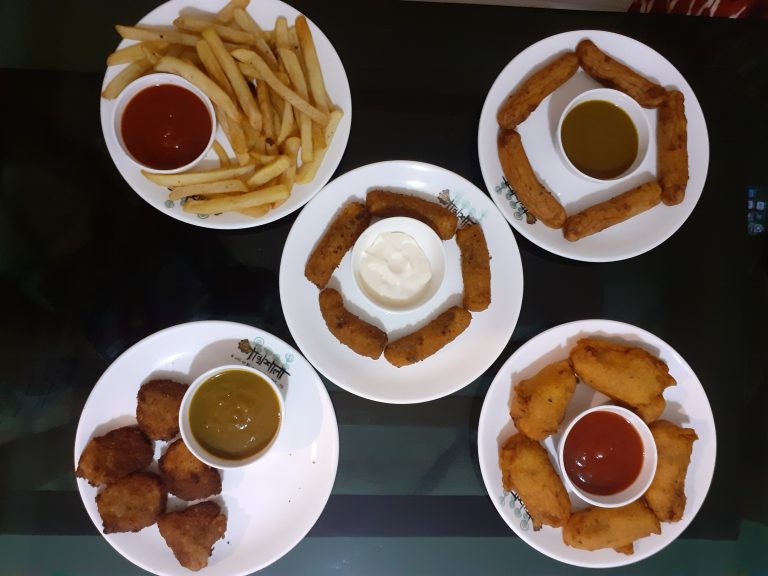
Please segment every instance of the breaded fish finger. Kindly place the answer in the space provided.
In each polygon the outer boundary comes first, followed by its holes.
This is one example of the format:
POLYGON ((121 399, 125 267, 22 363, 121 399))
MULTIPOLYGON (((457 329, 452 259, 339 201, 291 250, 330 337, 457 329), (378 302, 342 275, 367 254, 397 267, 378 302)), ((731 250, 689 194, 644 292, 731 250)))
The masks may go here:
POLYGON ((207 498, 220 493, 222 488, 220 471, 197 459, 189 450, 181 438, 170 445, 159 461, 159 468, 169 492, 181 499, 191 501, 207 498))
POLYGON ((624 92, 633 98, 642 106, 646 108, 657 108, 663 101, 667 91, 661 86, 653 82, 601 51, 591 40, 585 39, 578 44, 576 51, 581 67, 592 77, 605 86, 617 89, 624 92))
POLYGON ((500 126, 505 129, 514 129, 528 117, 546 97, 572 77, 578 69, 579 65, 578 58, 574 52, 569 51, 563 54, 533 74, 521 83, 505 100, 497 112, 497 120, 500 126))
POLYGON ((453 237, 457 227, 458 219, 456 215, 446 208, 436 203, 415 196, 377 189, 368 191, 366 198, 366 206, 371 215, 381 217, 405 216, 417 219, 430 226, 442 240, 447 240, 453 237))
POLYGON ((687 120, 685 114, 685 106, 683 94, 677 90, 669 92, 658 110, 658 126, 657 130, 658 148, 658 171, 659 181, 662 191, 661 200, 667 205, 676 205, 683 201, 689 176, 687 142, 687 120))
POLYGON ((564 418, 566 409, 575 391, 577 380, 568 360, 564 360, 547 365, 531 378, 522 380, 515 385, 510 414, 518 430, 531 439, 539 441, 557 431, 564 418))
POLYGON ((152 440, 169 440, 175 437, 179 432, 179 410, 182 399, 189 385, 169 380, 149 380, 141 386, 137 395, 137 408, 136 412, 138 424, 142 431, 152 440))
POLYGON ((118 532, 136 532, 155 523, 157 519, 165 510, 167 499, 167 492, 161 480, 157 475, 147 472, 136 472, 123 477, 107 485, 96 497, 96 504, 103 523, 103 532, 106 534, 118 532))
POLYGON ((387 342, 387 334, 378 328, 364 321, 350 312, 345 308, 341 294, 333 288, 326 288, 319 293, 319 302, 322 315, 330 332, 342 343, 361 355, 375 359, 379 358, 387 342))
POLYGON ((659 521, 641 498, 626 506, 615 508, 606 508, 590 507, 572 514, 563 529, 563 542, 567 545, 572 547, 590 551, 606 548, 612 548, 618 552, 629 555, 634 552, 633 541, 654 534, 661 534, 661 529, 659 521))
POLYGON ((362 203, 353 202, 346 205, 339 211, 307 260, 305 267, 305 276, 320 289, 324 288, 334 271, 339 265, 343 257, 370 223, 371 216, 362 203))
POLYGON ((491 302, 491 280, 490 257, 485 237, 482 228, 478 222, 457 230, 456 241, 461 253, 461 267, 463 283, 463 307, 471 311, 481 311, 487 309, 491 302))
POLYGON ((571 514, 571 503, 562 481, 556 472, 545 449, 537 442, 519 433, 508 439, 500 451, 500 464, 504 489, 510 491, 514 491, 523 502, 531 517, 534 530, 539 530, 543 524, 558 528, 565 524, 571 514))
POLYGON ((604 201, 593 205, 567 218, 563 227, 563 235, 569 241, 576 241, 587 236, 594 234, 628 219, 652 208, 660 203, 662 194, 661 188, 657 181, 651 181, 604 201))
POLYGON ((208 560, 212 553, 213 545, 224 536, 227 525, 227 517, 221 513, 219 506, 214 501, 205 501, 189 507, 181 511, 171 512, 161 515, 157 522, 160 533, 181 565, 193 571, 197 571, 207 566, 208 560))
POLYGON ((566 220, 566 214, 564 209, 557 199, 542 185, 535 175, 525 152, 520 135, 514 130, 500 130, 497 141, 499 158, 504 175, 516 194, 527 210, 549 227, 554 228, 561 228, 566 220))
POLYGON ((102 436, 92 438, 86 446, 79 459, 76 475, 87 480, 94 486, 112 482, 131 473, 147 468, 153 459, 153 447, 151 442, 137 426, 127 426, 113 430, 102 436))
POLYGON ((466 309, 458 306, 453 306, 441 314, 428 324, 416 331, 388 344, 384 351, 385 358, 393 365, 399 367, 406 366, 421 361, 437 352, 463 332, 470 324, 472 316, 466 309))
POLYGON ((658 458, 656 473, 652 482, 645 495, 646 501, 660 522, 677 522, 682 518, 686 503, 686 497, 684 489, 687 472, 691 457, 693 444, 698 438, 694 429, 679 427, 665 420, 658 420, 649 425, 656 445, 658 458))

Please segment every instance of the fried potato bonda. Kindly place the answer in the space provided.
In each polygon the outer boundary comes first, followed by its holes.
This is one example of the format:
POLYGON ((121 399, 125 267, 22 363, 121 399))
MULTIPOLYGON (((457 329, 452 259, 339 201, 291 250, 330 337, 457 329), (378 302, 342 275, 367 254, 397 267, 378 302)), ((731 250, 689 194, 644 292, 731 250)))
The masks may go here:
POLYGON ((190 501, 207 498, 220 493, 222 488, 221 476, 219 471, 196 458, 189 450, 181 438, 170 445, 159 461, 159 467, 164 481, 169 492, 184 500, 190 501))
POLYGON ((563 542, 567 545, 572 547, 591 551, 606 548, 612 548, 617 552, 629 555, 634 553, 634 541, 652 534, 661 534, 661 529, 659 521, 641 498, 630 504, 616 508, 608 508, 590 507, 573 513, 563 528, 563 542))
POLYGON ((76 475, 87 480, 92 485, 96 486, 112 482, 131 473, 147 468, 153 459, 153 447, 151 442, 137 426, 127 426, 113 430, 102 436, 92 438, 86 446, 80 457, 76 471, 76 475))
POLYGON ((568 360, 564 360, 547 365, 531 378, 522 380, 515 385, 510 414, 518 430, 533 440, 543 440, 551 434, 557 431, 564 418, 565 412, 576 388, 577 380, 568 360))
POLYGON ((137 397, 137 407, 136 412, 138 424, 142 431, 152 440, 169 440, 175 437, 179 432, 179 410, 182 399, 188 387, 187 385, 175 381, 158 379, 148 381, 140 387, 137 397))
POLYGON ((458 223, 458 217, 448 209, 436 203, 417 197, 385 190, 375 189, 368 192, 366 198, 366 206, 371 215, 383 218, 397 216, 410 217, 419 220, 431 227, 443 241, 453 237, 458 223))
POLYGON ((96 497, 96 504, 103 523, 103 532, 106 534, 118 532, 136 532, 155 523, 157 519, 165 510, 167 499, 167 492, 161 480, 157 475, 147 472, 136 472, 123 477, 107 485, 96 497))
POLYGON ((461 253, 461 268, 464 292, 462 304, 465 309, 472 311, 481 311, 487 309, 491 302, 491 280, 490 257, 485 237, 481 225, 477 222, 456 231, 456 241, 461 253))
POLYGON ((189 507, 181 511, 167 513, 160 516, 157 521, 160 533, 181 565, 193 571, 197 571, 207 566, 210 557, 215 543, 224 536, 227 524, 227 517, 221 513, 219 506, 211 501, 205 501, 189 507))
POLYGON ((380 357, 387 342, 387 334, 375 326, 366 322, 347 310, 344 305, 342 295, 334 289, 327 288, 319 293, 319 302, 322 316, 330 332, 342 343, 360 355, 376 359, 380 357))
POLYGON ((676 205, 683 201, 689 176, 687 142, 687 120, 685 114, 684 95, 677 90, 669 92, 658 110, 658 126, 657 130, 659 182, 662 190, 662 201, 667 205, 676 205))

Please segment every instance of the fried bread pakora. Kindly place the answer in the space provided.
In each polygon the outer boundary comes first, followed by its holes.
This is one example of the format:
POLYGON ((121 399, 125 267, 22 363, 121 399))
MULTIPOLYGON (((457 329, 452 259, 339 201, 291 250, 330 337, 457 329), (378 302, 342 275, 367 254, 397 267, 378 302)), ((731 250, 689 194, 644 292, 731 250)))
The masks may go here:
POLYGON ((576 388, 577 380, 568 360, 564 360, 547 365, 531 378, 519 382, 515 385, 510 414, 518 430, 531 439, 540 441, 557 431, 564 418, 565 412, 576 388))
POLYGON ((477 222, 456 231, 456 241, 461 253, 461 267, 464 291, 462 304, 468 311, 481 311, 487 309, 491 302, 491 280, 490 257, 485 237, 481 225, 477 222))
POLYGON ((148 472, 135 472, 106 485, 102 491, 96 496, 96 504, 103 523, 103 532, 106 534, 118 532, 136 532, 155 523, 157 519, 165 510, 167 499, 167 492, 159 476, 148 472))
POLYGON ((137 397, 137 407, 136 412, 138 424, 142 431, 152 440, 169 440, 175 437, 179 432, 179 410, 182 399, 189 385, 169 380, 149 380, 140 387, 137 397))
POLYGON ((698 438, 694 429, 679 427, 665 420, 659 420, 649 424, 657 449, 658 461, 655 476, 645 495, 646 501, 660 522, 677 522, 682 518, 686 503, 685 482, 693 448, 693 444, 698 438))
POLYGON ((366 322, 347 310, 344 305, 342 295, 337 291, 328 287, 319 293, 319 302, 322 316, 330 332, 342 343, 360 355, 376 359, 380 357, 387 342, 387 334, 375 326, 366 322))
POLYGON ((453 237, 458 224, 458 217, 448 209, 436 203, 417 197, 385 190, 375 189, 368 192, 366 198, 366 206, 371 215, 381 217, 403 216, 414 218, 430 226, 442 240, 447 240, 453 237))
POLYGON ((419 362, 432 355, 459 336, 470 324, 472 316, 466 309, 458 306, 453 306, 441 314, 425 326, 416 331, 388 344, 384 351, 385 358, 396 367, 402 367, 419 362))
POLYGON ((147 468, 153 459, 153 445, 143 432, 137 426, 127 426, 113 430, 102 436, 92 438, 86 446, 80 457, 76 471, 77 476, 85 479, 92 485, 96 486, 112 482, 131 473, 147 468))
POLYGON ((544 447, 519 432, 509 438, 500 451, 500 464, 504 489, 515 492, 523 502, 531 517, 534 530, 539 530, 543 524, 558 528, 565 524, 571 514, 571 503, 562 481, 556 472, 544 447))
POLYGON ((191 501, 206 498, 221 493, 222 486, 220 472, 214 468, 197 459, 189 450, 181 438, 170 445, 158 462, 162 477, 170 493, 184 500, 191 501))
POLYGON ((197 571, 207 566, 210 557, 215 543, 224 536, 227 524, 227 517, 221 513, 219 506, 211 501, 206 501, 191 506, 181 511, 167 513, 160 516, 157 521, 160 533, 181 565, 193 571, 197 571))
POLYGON ((685 105, 683 93, 676 90, 669 92, 658 110, 658 126, 657 130, 659 182, 662 190, 662 201, 667 205, 675 205, 681 203, 684 199, 689 174, 687 140, 687 120, 685 114, 685 105))

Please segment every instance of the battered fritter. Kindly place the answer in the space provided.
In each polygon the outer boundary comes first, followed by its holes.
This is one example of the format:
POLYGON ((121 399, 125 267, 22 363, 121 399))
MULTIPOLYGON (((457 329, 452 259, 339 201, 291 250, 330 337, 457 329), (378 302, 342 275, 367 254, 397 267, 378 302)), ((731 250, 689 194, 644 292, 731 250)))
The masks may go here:
POLYGON ((188 387, 184 384, 170 380, 151 380, 141 386, 137 396, 137 408, 136 412, 139 428, 152 440, 169 440, 175 437, 179 432, 179 412, 181 401, 188 387))
POLYGON ((330 332, 342 343, 361 355, 375 359, 379 358, 387 342, 387 334, 378 328, 364 321, 350 312, 345 308, 341 294, 333 289, 327 288, 319 293, 319 302, 321 313, 330 332))
POLYGON ((371 215, 381 217, 405 216, 419 220, 431 227, 443 241, 453 237, 457 227, 458 219, 454 213, 441 205, 411 195, 376 189, 368 192, 366 198, 366 206, 371 215))
POLYGON ((472 316, 466 309, 458 306, 453 306, 441 314, 424 327, 395 341, 388 344, 384 351, 385 358, 394 366, 401 367, 421 361, 437 352, 463 332, 470 324, 472 316))
POLYGON ((181 438, 170 445, 159 461, 159 467, 164 481, 169 492, 184 500, 191 501, 207 498, 220 493, 222 488, 220 471, 204 463, 195 457, 186 446, 181 438))
POLYGON ((189 507, 182 511, 166 513, 160 516, 157 521, 160 533, 181 565, 193 571, 197 571, 207 566, 208 560, 212 553, 214 543, 223 537, 227 527, 227 517, 221 513, 219 506, 211 501, 205 501, 189 507))
POLYGON ((568 360, 564 360, 546 366, 531 378, 518 382, 515 387, 510 413, 518 430, 531 439, 539 441, 556 432, 563 420, 566 409, 575 391, 577 380, 568 360))
POLYGON ((147 472, 136 472, 123 477, 107 485, 96 497, 96 504, 103 523, 103 532, 106 534, 118 532, 136 532, 155 523, 157 519, 165 510, 167 498, 167 493, 161 479, 157 475, 147 472))
POLYGON ((475 223, 456 231, 456 241, 461 253, 461 265, 463 284, 463 307, 471 311, 481 311, 487 309, 491 302, 491 280, 490 257, 485 237, 482 228, 479 223, 475 223))
POLYGON ((683 93, 675 90, 669 92, 658 110, 658 125, 657 132, 658 154, 658 172, 662 193, 661 198, 665 205, 676 205, 683 201, 689 176, 687 142, 687 120, 685 114, 685 106, 683 93))
POLYGON ((127 426, 113 430, 102 436, 92 438, 85 448, 79 459, 76 475, 87 480, 91 484, 95 486, 112 482, 131 473, 147 468, 153 459, 153 445, 143 432, 137 426, 127 426))

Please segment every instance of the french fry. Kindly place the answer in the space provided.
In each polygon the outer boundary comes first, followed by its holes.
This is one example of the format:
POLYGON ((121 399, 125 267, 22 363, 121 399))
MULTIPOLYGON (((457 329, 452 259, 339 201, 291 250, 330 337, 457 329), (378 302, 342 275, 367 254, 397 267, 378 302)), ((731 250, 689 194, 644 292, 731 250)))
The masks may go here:
POLYGON ((215 214, 232 211, 241 211, 245 209, 272 203, 288 197, 289 193, 288 189, 282 185, 274 186, 234 196, 201 200, 190 199, 184 204, 183 208, 185 212, 200 214, 215 214))
MULTIPOLYGON (((278 50, 282 62, 298 95, 304 99, 308 99, 308 91, 299 60, 295 53, 285 47, 278 50)), ((298 120, 300 129, 302 162, 311 162, 313 158, 314 150, 312 138, 312 123, 309 117, 304 112, 299 112, 298 120)))
POLYGON ((293 108, 288 102, 284 101, 284 105, 279 133, 276 142, 279 144, 283 143, 287 138, 293 134, 295 128, 293 108))
POLYGON ((252 176, 247 181, 248 185, 253 188, 265 184, 270 180, 277 177, 284 172, 290 167, 290 161, 287 156, 281 156, 272 162, 256 170, 252 176))
POLYGON ((288 33, 288 27, 286 17, 281 16, 276 19, 275 26, 275 42, 278 52, 282 49, 290 49, 290 43, 288 33))
POLYGON ((324 133, 325 146, 329 147, 334 136, 337 128, 343 116, 343 112, 340 109, 336 108, 331 111, 329 115, 329 121, 325 128, 324 133))
MULTIPOLYGON (((315 149, 313 161, 303 163, 297 170, 296 178, 296 182, 300 184, 311 182, 315 177, 327 150, 327 147, 317 145, 315 149)), ((324 141, 324 133, 319 126, 313 124, 313 138, 319 145, 324 141)))
POLYGON ((196 45, 197 53, 207 73, 230 97, 234 97, 234 92, 230 83, 219 62, 216 58, 209 44, 204 39, 200 39, 196 45))
POLYGON ((230 0, 216 15, 216 19, 220 22, 225 24, 232 20, 234 11, 244 9, 249 4, 249 0, 230 0))
POLYGON ((325 89, 323 78, 314 42, 306 19, 302 14, 296 18, 295 27, 305 64, 308 78, 308 82, 315 106, 323 113, 327 113, 329 109, 329 104, 325 89))
POLYGON ((254 130, 249 124, 243 124, 242 126, 244 131, 247 148, 252 151, 262 154, 266 154, 266 139, 263 134, 254 130))
POLYGON ((215 182, 222 180, 236 178, 243 178, 248 176, 255 171, 255 165, 250 165, 196 172, 189 172, 173 174, 156 174, 142 169, 142 173, 146 178, 158 185, 171 188, 196 184, 215 182))
MULTIPOLYGON (((274 206, 277 202, 270 204, 263 204, 259 206, 250 207, 239 211, 241 213, 255 218, 262 217, 268 213, 274 206)), ((282 203, 286 200, 284 199, 278 202, 282 203)))
POLYGON ((266 138, 274 140, 275 136, 273 117, 272 107, 269 95, 269 89, 267 83, 263 81, 257 83, 256 89, 257 93, 257 100, 262 119, 262 130, 266 138))
POLYGON ((251 151, 250 156, 255 163, 260 166, 268 164, 275 161, 281 155, 262 154, 251 151))
POLYGON ((245 165, 249 163, 247 141, 244 127, 250 127, 250 124, 235 122, 231 120, 217 109, 217 116, 221 127, 231 146, 240 165, 245 165))
POLYGON ((154 66, 160 59, 164 54, 168 45, 166 42, 161 44, 165 44, 166 48, 156 48, 151 46, 150 43, 143 43, 142 49, 148 61, 154 66))
POLYGON ((183 15, 178 17, 173 21, 173 25, 182 30, 196 32, 200 33, 208 28, 214 28, 219 36, 223 41, 227 41, 239 44, 254 45, 256 42, 256 38, 253 34, 216 23, 208 19, 204 18, 183 15))
POLYGON ((172 188, 168 199, 175 200, 186 197, 197 196, 205 196, 229 193, 243 193, 249 191, 243 181, 238 179, 228 179, 215 182, 187 185, 172 188))
POLYGON ((107 85, 102 93, 102 97, 109 100, 116 98, 128 84, 140 77, 151 68, 151 64, 146 58, 132 62, 129 64, 114 77, 107 85))
POLYGON ((254 44, 254 48, 262 57, 272 70, 278 70, 279 66, 275 56, 267 42, 268 36, 248 13, 242 9, 238 9, 234 11, 234 18, 237 24, 244 30, 252 34, 256 39, 254 44))
POLYGON ((291 26, 288 30, 289 40, 290 44, 290 48, 295 51, 300 52, 300 45, 297 34, 295 26, 291 26))
POLYGON ((115 51, 107 56, 107 65, 109 66, 130 63, 147 57, 146 49, 151 49, 154 51, 161 51, 167 49, 169 44, 166 42, 140 42, 115 51))
POLYGON ((233 12, 234 21, 245 31, 250 33, 256 36, 260 36, 264 37, 265 35, 264 31, 252 17, 249 13, 242 8, 236 8, 233 12))
POLYGON ((142 26, 129 27, 129 26, 116 25, 115 27, 119 35, 125 39, 141 41, 158 41, 167 42, 173 44, 180 44, 186 46, 194 47, 199 37, 194 34, 190 34, 174 30, 153 28, 142 26))
POLYGON ((218 158, 220 163, 220 168, 228 168, 231 164, 229 157, 227 153, 217 139, 213 141, 212 147, 218 158))

